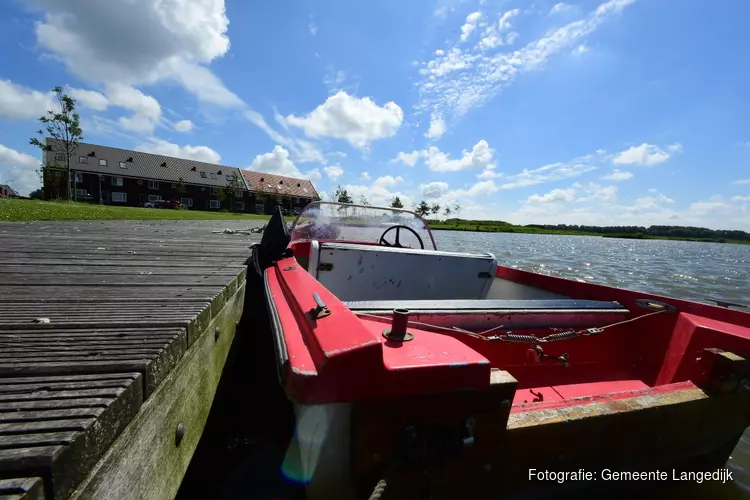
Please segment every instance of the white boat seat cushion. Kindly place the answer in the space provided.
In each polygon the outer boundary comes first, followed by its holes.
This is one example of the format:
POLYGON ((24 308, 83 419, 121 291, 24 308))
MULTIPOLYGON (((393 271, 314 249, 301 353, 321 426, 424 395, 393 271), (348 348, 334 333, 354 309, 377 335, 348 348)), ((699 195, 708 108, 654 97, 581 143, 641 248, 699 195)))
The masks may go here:
POLYGON ((308 272, 342 301, 387 300, 433 300, 456 299, 482 299, 486 298, 496 273, 497 261, 492 253, 472 254, 332 242, 320 244, 317 252, 312 251, 308 272))

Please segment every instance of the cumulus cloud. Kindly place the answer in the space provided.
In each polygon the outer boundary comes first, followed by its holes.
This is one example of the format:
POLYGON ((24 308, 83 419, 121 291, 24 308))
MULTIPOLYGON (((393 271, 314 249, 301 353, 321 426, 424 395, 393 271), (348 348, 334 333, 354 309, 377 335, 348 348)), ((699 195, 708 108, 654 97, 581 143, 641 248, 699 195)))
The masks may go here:
POLYGON ((461 41, 466 41, 470 36, 476 28, 477 24, 481 17, 481 12, 472 12, 467 16, 465 20, 465 24, 461 28, 461 33, 460 37, 461 41))
POLYGON ((491 169, 486 169, 476 176, 478 177, 476 178, 483 179, 492 179, 500 176, 503 174, 500 174, 491 169))
POLYGON ((323 169, 328 177, 330 179, 334 181, 336 180, 344 174, 344 170, 338 165, 328 166, 323 169))
POLYGON ((392 187, 397 184, 403 182, 403 178, 399 176, 395 177, 388 175, 386 176, 378 177, 373 183, 374 188, 375 187, 388 188, 392 187))
POLYGON ((367 171, 361 173, 361 178, 364 180, 371 180, 371 177, 369 173, 369 172, 365 172, 367 171))
POLYGON ((542 195, 536 194, 528 196, 527 203, 540 203, 563 202, 571 202, 575 200, 575 188, 559 189, 559 188, 542 195))
POLYGON ((563 2, 558 2, 560 3, 555 4, 550 11, 550 14, 555 14, 563 12, 568 10, 572 8, 572 6, 563 2))
POLYGON ((424 154, 425 158, 425 162, 432 171, 442 172, 494 168, 493 159, 493 151, 485 140, 481 140, 469 151, 464 150, 460 158, 451 159, 448 154, 442 152, 435 146, 428 148, 424 154))
POLYGON ((429 128, 425 135, 428 139, 432 139, 436 140, 442 137, 446 130, 445 122, 440 116, 434 115, 431 118, 429 128))
POLYGON ((525 169, 521 172, 515 175, 507 176, 506 181, 499 187, 502 189, 512 189, 571 178, 579 176, 585 173, 596 169, 598 164, 603 161, 607 152, 599 150, 594 154, 585 155, 567 162, 559 162, 546 165, 533 169, 525 169))
POLYGON ((12 149, 0 144, 0 184, 8 184, 21 195, 27 195, 32 191, 40 187, 41 185, 37 171, 40 167, 40 159, 24 153, 12 149))
POLYGON ((415 150, 409 153, 401 152, 400 151, 397 155, 391 162, 400 162, 410 167, 413 167, 419 159, 423 151, 415 150))
POLYGON ((637 146, 633 146, 617 154, 613 160, 613 163, 619 165, 643 165, 652 166, 664 162, 670 158, 670 154, 666 152, 658 146, 646 143, 637 146))
POLYGON ((75 102, 89 109, 97 111, 104 111, 109 107, 110 103, 108 98, 100 92, 92 90, 73 88, 68 88, 67 91, 70 96, 77 101, 75 102))
POLYGON ((303 174, 290 158, 289 151, 278 145, 274 147, 273 151, 268 153, 257 155, 247 169, 252 171, 263 172, 297 178, 305 178, 314 181, 321 180, 321 174, 319 169, 312 169, 303 174))
POLYGON ((614 169, 611 173, 606 175, 601 178, 605 180, 616 181, 622 181, 630 179, 634 176, 630 171, 623 171, 618 169, 614 169))
POLYGON ((423 196, 429 199, 439 198, 445 194, 449 191, 449 187, 448 183, 442 182, 431 182, 429 183, 420 185, 420 191, 423 196))
POLYGON ((219 163, 221 159, 220 154, 211 148, 206 146, 196 146, 188 145, 182 146, 163 140, 156 139, 151 142, 142 144, 136 147, 136 150, 167 156, 188 159, 210 163, 219 163))
POLYGON ((187 132, 191 131, 194 127, 194 123, 190 120, 182 120, 177 122, 174 125, 174 130, 178 132, 187 132))
POLYGON ((139 90, 131 86, 116 84, 111 84, 107 86, 106 92, 109 102, 113 105, 130 110, 134 113, 128 117, 120 117, 118 121, 125 129, 143 133, 153 133, 154 129, 161 119, 161 107, 158 101, 154 98, 144 94, 139 90))
POLYGON ((50 109, 52 109, 54 102, 52 93, 44 93, 19 85, 15 84, 9 80, 0 80, 0 117, 11 119, 35 119, 43 115, 50 109))
POLYGON ((394 102, 388 102, 383 106, 379 106, 369 97, 359 98, 351 96, 345 92, 341 91, 330 97, 306 116, 302 117, 290 115, 285 118, 286 124, 301 128, 308 137, 317 138, 328 137, 346 140, 353 146, 359 148, 366 148, 371 142, 391 137, 396 134, 403 121, 403 110, 394 102))
POLYGON ((746 178, 748 179, 739 179, 732 182, 732 184, 737 185, 750 185, 750 178, 746 178))

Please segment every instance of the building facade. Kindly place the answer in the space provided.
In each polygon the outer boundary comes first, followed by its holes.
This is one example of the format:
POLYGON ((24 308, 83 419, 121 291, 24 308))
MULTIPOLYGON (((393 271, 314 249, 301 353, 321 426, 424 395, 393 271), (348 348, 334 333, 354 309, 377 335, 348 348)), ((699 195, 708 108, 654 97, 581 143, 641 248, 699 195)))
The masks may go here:
MULTIPOLYGON (((310 180, 254 172, 227 166, 90 144, 81 143, 70 160, 71 197, 74 201, 123 206, 148 206, 158 201, 179 201, 184 208, 199 210, 223 210, 248 213, 272 213, 278 205, 291 212, 298 212, 309 203, 320 198, 310 180)), ((66 156, 57 140, 47 138, 46 143, 44 181, 44 199, 66 198, 65 179, 66 156)))

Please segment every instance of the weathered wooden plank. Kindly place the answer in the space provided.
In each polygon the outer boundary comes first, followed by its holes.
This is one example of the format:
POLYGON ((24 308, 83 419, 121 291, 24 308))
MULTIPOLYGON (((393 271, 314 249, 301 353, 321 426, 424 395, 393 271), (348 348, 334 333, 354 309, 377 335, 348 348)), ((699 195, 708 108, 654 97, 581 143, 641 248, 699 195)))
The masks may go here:
MULTIPOLYGON (((150 344, 136 345, 121 342, 134 332, 115 329, 105 335, 98 331, 97 343, 105 345, 98 347, 79 342, 80 330, 75 330, 76 334, 60 333, 45 339, 43 330, 35 330, 33 338, 38 341, 30 343, 25 340, 27 335, 16 333, 24 330, 15 330, 12 337, 0 330, 0 347, 3 351, 3 355, 0 359, 0 376, 39 376, 117 372, 139 372, 143 374, 144 394, 148 397, 161 382, 168 372, 177 364, 187 348, 187 333, 186 329, 150 330, 160 335, 158 345, 150 344)), ((148 338, 146 333, 140 332, 140 338, 148 338)))
MULTIPOLYGON (((23 394, 4 394, 0 399, 0 414, 14 413, 34 413, 38 411, 36 419, 17 422, 4 422, 0 424, 0 475, 7 477, 14 475, 41 476, 47 483, 49 496, 53 498, 67 498, 75 486, 85 475, 135 415, 143 402, 143 389, 142 378, 139 373, 121 373, 118 388, 68 391, 50 387, 50 378, 46 378, 35 385, 25 377, 22 382, 27 392, 23 394), (67 408, 79 410, 89 408, 93 403, 103 410, 94 418, 70 417, 66 419, 44 419, 44 412, 53 409, 59 412, 67 408)), ((15 386, 16 379, 0 379, 0 386, 15 386)), ((73 382, 76 377, 68 377, 62 382, 73 382)), ((84 382, 91 379, 78 379, 84 382)))
POLYGON ((0 479, 0 500, 45 500, 43 482, 40 478, 34 477, 32 478, 20 478, 0 479))
POLYGON ((5 287, 15 286, 42 285, 74 285, 78 286, 91 285, 121 286, 126 287, 159 286, 177 286, 181 287, 190 286, 204 286, 208 285, 221 286, 233 278, 225 276, 204 273, 185 276, 181 274, 168 276, 158 275, 139 274, 122 276, 116 275, 64 274, 47 274, 32 272, 26 273, 3 273, 0 282, 5 287))
POLYGON ((149 298, 196 298, 211 299, 222 291, 225 287, 212 285, 182 286, 178 287, 148 286, 131 287, 126 285, 121 286, 115 285, 98 285, 88 286, 66 285, 57 286, 53 285, 45 286, 12 286, 0 285, 0 303, 7 298, 23 299, 25 301, 32 300, 38 297, 57 296, 64 296, 69 299, 74 298, 88 298, 95 296, 101 299, 128 298, 136 299, 149 298))
POLYGON ((81 274, 92 275, 115 275, 122 276, 137 275, 170 276, 178 275, 183 276, 191 276, 195 275, 202 276, 208 274, 216 276, 233 276, 237 274, 238 268, 244 265, 240 264, 235 266, 219 265, 199 267, 181 266, 141 266, 103 265, 98 266, 80 265, 71 266, 69 262, 64 265, 52 265, 44 264, 24 265, 6 264, 0 263, 0 273, 71 275, 81 274))
MULTIPOLYGON (((80 266, 84 264, 81 259, 55 258, 25 258, 15 257, 11 258, 9 254, 4 253, 3 256, 5 265, 25 266, 53 266, 57 268, 72 266, 76 265, 80 266)), ((93 259, 85 260, 85 266, 88 268, 105 267, 121 267, 138 268, 143 267, 150 268, 157 264, 154 259, 148 259, 142 256, 135 258, 127 256, 131 258, 103 259, 93 259)), ((207 268, 211 269, 216 268, 216 263, 207 257, 194 257, 188 264, 183 260, 173 259, 163 264, 171 268, 207 268)), ((245 263, 240 261, 223 263, 222 269, 231 269, 245 267, 245 263)))
POLYGON ((178 366, 171 372, 114 444, 85 481, 79 485, 71 498, 76 500, 110 498, 148 500, 174 497, 201 435, 235 332, 236 322, 241 315, 245 290, 244 284, 228 301, 207 327, 210 332, 219 327, 221 333, 217 340, 213 335, 203 335, 190 347, 178 366), (175 447, 175 430, 181 422, 185 427, 185 438, 175 447))

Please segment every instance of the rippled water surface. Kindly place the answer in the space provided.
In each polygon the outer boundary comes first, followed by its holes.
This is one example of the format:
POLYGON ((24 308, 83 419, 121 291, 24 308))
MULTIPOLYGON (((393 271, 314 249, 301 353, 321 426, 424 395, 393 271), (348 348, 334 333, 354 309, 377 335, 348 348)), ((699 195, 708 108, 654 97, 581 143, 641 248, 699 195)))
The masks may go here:
POLYGON ((703 302, 707 296, 750 305, 750 245, 725 244, 663 240, 640 240, 579 236, 434 231, 433 234, 439 250, 494 253, 501 265, 561 277, 703 302))

